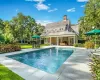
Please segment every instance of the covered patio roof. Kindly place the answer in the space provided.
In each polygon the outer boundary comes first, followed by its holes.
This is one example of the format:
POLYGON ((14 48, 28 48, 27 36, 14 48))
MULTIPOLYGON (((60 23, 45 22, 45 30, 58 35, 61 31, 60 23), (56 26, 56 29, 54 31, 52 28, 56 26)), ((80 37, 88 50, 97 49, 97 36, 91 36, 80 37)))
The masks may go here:
POLYGON ((44 33, 40 36, 44 37, 45 35, 45 37, 50 36, 56 37, 65 36, 75 36, 76 34, 72 32, 64 31, 62 32, 50 33, 44 33))

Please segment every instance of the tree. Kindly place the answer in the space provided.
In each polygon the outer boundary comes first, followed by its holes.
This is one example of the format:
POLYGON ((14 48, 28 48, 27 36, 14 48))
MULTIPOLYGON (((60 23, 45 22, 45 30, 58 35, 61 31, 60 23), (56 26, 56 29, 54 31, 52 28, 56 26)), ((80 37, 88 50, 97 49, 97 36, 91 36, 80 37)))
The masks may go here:
POLYGON ((3 20, 1 18, 0 20, 0 33, 3 33, 4 29, 3 31, 4 27, 3 20))
POLYGON ((11 26, 9 22, 10 21, 6 21, 2 24, 4 24, 4 35, 5 41, 7 41, 12 42, 13 40, 13 36, 11 32, 11 26))
POLYGON ((45 27, 40 24, 38 24, 36 28, 36 34, 41 35, 44 29, 44 28, 45 27))
POLYGON ((27 16, 27 23, 25 31, 26 29, 26 36, 27 34, 26 38, 29 40, 31 40, 33 35, 34 35, 34 32, 36 28, 37 24, 34 18, 33 18, 29 16, 27 16))
POLYGON ((35 34, 41 35, 41 34, 43 30, 43 26, 41 24, 37 24, 35 20, 35 19, 30 16, 25 16, 24 14, 20 13, 18 13, 17 16, 13 17, 11 21, 4 21, 0 19, 0 29, 5 38, 6 40, 15 41, 13 42, 18 41, 16 42, 21 41, 22 42, 26 40, 29 41, 33 40, 32 39, 32 36, 35 34))
POLYGON ((95 27, 96 29, 100 29, 100 0, 89 0, 86 5, 85 8, 84 14, 86 14, 84 16, 79 19, 79 28, 80 26, 79 30, 82 38, 83 34, 84 34, 92 29, 92 27, 95 27))

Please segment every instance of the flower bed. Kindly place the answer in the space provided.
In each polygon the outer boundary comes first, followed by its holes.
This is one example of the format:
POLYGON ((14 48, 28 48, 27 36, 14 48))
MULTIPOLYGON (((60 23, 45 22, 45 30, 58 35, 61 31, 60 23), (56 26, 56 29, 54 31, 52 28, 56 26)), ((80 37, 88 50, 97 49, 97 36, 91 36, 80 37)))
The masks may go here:
POLYGON ((0 53, 5 53, 9 52, 20 51, 21 49, 20 45, 16 44, 6 44, 4 45, 0 45, 0 53))

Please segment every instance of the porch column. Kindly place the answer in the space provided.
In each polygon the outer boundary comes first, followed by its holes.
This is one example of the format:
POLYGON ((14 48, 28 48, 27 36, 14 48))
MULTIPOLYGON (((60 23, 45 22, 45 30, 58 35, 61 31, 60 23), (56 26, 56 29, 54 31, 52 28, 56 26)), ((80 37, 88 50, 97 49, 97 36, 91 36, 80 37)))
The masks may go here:
POLYGON ((70 37, 68 37, 68 46, 70 46, 70 37))
POLYGON ((41 37, 40 39, 40 46, 41 44, 41 37))
POLYGON ((59 38, 57 36, 57 47, 59 44, 59 38))
POLYGON ((50 38, 50 46, 51 44, 51 36, 50 38))
POLYGON ((76 39, 76 43, 78 43, 78 38, 77 35, 75 41, 76 39))
POLYGON ((76 42, 76 37, 74 35, 74 40, 73 38, 74 41, 74 45, 76 42))
POLYGON ((61 44, 62 42, 63 36, 62 38, 61 36, 61 44))

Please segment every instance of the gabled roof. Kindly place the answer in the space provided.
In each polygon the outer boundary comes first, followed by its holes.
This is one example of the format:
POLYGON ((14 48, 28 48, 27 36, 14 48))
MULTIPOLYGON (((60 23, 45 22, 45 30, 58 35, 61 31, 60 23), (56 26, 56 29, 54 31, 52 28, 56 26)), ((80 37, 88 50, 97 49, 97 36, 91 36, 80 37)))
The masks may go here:
POLYGON ((41 36, 54 36, 67 35, 78 35, 79 34, 78 25, 72 25, 72 27, 69 20, 65 20, 67 21, 62 21, 58 22, 50 23, 46 25, 44 33, 43 32, 41 36), (63 30, 61 31, 58 30, 61 29, 63 28, 63 30))
POLYGON ((57 28, 62 26, 66 26, 66 24, 69 24, 69 20, 65 21, 63 21, 51 23, 47 24, 45 28, 57 28))
POLYGON ((79 27, 77 23, 76 25, 72 25, 71 27, 76 34, 79 35, 79 27))

